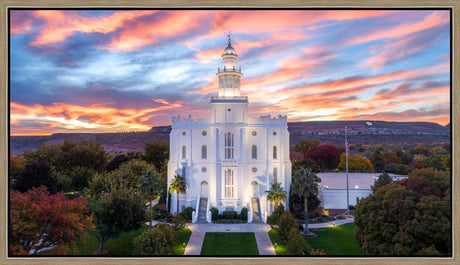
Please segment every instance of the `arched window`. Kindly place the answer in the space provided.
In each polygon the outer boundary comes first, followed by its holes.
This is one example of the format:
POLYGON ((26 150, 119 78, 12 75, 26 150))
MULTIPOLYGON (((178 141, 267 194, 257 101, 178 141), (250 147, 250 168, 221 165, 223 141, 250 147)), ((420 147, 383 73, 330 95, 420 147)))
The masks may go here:
POLYGON ((276 184, 277 180, 277 167, 274 167, 273 170, 273 175, 274 181, 276 184))
POLYGON ((207 159, 207 147, 208 146, 204 145, 202 147, 202 159, 207 159))
POLYGON ((225 158, 228 159, 233 159, 234 157, 234 153, 233 149, 234 143, 234 135, 231 133, 229 132, 225 134, 225 158))
POLYGON ((182 159, 186 159, 186 146, 182 146, 182 159))
POLYGON ((252 159, 257 159, 257 146, 256 145, 252 145, 252 159))
POLYGON ((277 147, 275 146, 273 146, 273 159, 277 159, 277 147))
POLYGON ((228 198, 232 198, 234 195, 234 173, 232 169, 228 169, 224 171, 224 180, 225 186, 224 184, 225 193, 225 197, 228 198))

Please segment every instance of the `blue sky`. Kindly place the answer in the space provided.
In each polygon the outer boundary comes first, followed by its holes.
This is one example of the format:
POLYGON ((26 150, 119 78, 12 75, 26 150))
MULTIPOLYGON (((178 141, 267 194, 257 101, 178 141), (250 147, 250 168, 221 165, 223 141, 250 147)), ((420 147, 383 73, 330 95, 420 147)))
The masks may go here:
POLYGON ((107 132, 147 130, 153 126, 170 125, 172 116, 191 114, 193 118, 209 117, 209 97, 217 94, 216 70, 222 65, 220 56, 227 43, 227 32, 232 31, 232 43, 239 56, 238 63, 243 69, 242 94, 249 96, 251 116, 287 114, 289 121, 344 120, 429 121, 446 125, 450 119, 450 12, 445 10, 183 10, 10 10, 10 118, 12 135, 43 135, 61 132, 107 132))

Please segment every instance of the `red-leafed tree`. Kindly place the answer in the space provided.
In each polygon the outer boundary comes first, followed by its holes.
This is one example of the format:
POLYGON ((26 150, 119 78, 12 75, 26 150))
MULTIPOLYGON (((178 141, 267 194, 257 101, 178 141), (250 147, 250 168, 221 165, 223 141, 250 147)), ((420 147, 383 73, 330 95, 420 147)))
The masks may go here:
POLYGON ((89 208, 85 199, 81 198, 76 198, 72 200, 67 199, 63 193, 59 193, 51 195, 45 186, 31 189, 24 193, 16 191, 11 191, 10 196, 10 235, 9 250, 12 255, 30 255, 38 253, 41 250, 50 249, 47 253, 57 255, 65 253, 70 243, 77 241, 82 237, 87 229, 93 229, 92 217, 89 213, 89 208))
POLYGON ((325 145, 317 146, 309 148, 305 156, 307 158, 309 158, 315 161, 320 167, 323 172, 327 169, 336 169, 340 160, 340 153, 336 147, 329 145, 325 145))

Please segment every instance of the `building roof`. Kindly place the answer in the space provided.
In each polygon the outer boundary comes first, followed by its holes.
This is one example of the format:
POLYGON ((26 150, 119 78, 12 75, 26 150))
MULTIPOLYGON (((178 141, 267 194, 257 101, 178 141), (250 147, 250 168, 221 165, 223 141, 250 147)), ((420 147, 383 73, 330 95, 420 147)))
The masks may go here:
MULTIPOLYGON (((348 185, 349 189, 363 189, 370 190, 372 185, 374 185, 374 183, 382 173, 348 173, 348 185)), ((324 173, 318 173, 317 176, 321 178, 321 182, 319 184, 321 188, 340 190, 346 189, 346 172, 328 172, 324 173)), ((394 179, 392 180, 398 180, 404 178, 408 176, 392 174, 388 175, 394 179)))

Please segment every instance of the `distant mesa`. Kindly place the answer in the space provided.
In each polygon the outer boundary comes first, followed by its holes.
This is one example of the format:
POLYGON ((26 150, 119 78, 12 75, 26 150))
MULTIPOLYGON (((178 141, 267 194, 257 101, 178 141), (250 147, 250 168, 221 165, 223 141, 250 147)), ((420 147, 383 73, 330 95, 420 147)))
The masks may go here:
MULTIPOLYGON (((436 123, 424 122, 392 122, 382 121, 367 120, 363 121, 326 121, 288 122, 288 129, 290 133, 290 145, 292 146, 297 143, 302 139, 318 139, 323 143, 344 143, 345 127, 348 129, 349 141, 352 144, 356 143, 375 144, 408 143, 451 142, 451 130, 450 123, 445 126, 442 126, 436 123)), ((27 150, 35 150, 41 144, 53 145, 62 143, 66 140, 72 140, 76 141, 87 140, 94 140, 100 142, 106 151, 115 153, 131 151, 144 151, 144 145, 146 141, 158 138, 169 142, 169 134, 171 131, 171 126, 154 126, 150 130, 141 132, 111 133, 58 133, 48 136, 10 136, 10 152, 15 155, 20 154, 27 150)))

